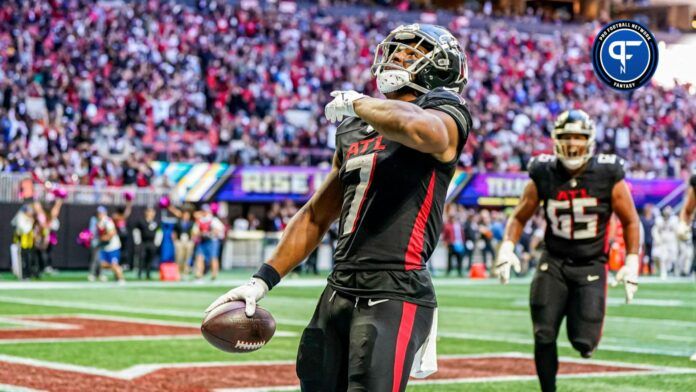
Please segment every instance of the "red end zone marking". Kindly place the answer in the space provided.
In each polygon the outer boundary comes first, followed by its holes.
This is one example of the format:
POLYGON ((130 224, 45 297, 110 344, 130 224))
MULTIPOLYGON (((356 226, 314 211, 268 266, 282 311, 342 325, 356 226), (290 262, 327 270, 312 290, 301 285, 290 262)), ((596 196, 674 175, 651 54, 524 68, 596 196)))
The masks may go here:
POLYGON ((82 338, 105 337, 138 336, 185 335, 200 334, 200 330, 194 327, 176 326, 147 323, 147 322, 113 320, 103 319, 95 319, 83 317, 65 317, 44 317, 38 318, 30 317, 14 318, 19 321, 24 320, 62 323, 73 327, 69 329, 43 329, 22 327, 21 329, 6 329, 0 330, 0 340, 15 339, 60 338, 82 338))
MULTIPOLYGON (((254 364, 244 365, 198 366, 161 368, 144 375, 130 379, 118 378, 73 371, 59 370, 46 367, 0 361, 0 381, 14 385, 52 391, 106 391, 119 390, 142 391, 160 390, 181 391, 205 391, 213 389, 233 388, 251 388, 298 387, 294 364, 254 364)), ((440 371, 427 379, 435 381, 472 379, 507 376, 531 376, 535 375, 533 360, 529 358, 507 357, 491 357, 475 358, 443 358, 439 360, 440 371)), ((560 374, 573 374, 649 372, 650 369, 587 363, 589 364, 561 362, 560 374)))

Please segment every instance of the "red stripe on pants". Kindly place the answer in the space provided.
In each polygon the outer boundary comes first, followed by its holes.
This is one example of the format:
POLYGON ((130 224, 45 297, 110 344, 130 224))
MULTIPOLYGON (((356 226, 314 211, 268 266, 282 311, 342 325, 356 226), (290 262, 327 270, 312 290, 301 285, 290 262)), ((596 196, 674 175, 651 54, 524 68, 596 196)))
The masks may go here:
POLYGON ((417 305, 412 303, 403 302, 403 307, 401 319, 397 337, 395 353, 393 376, 392 392, 399 392, 401 389, 401 383, 405 359, 409 343, 411 338, 417 305))
POLYGON ((414 223, 405 256, 405 270, 412 270, 421 268, 421 253, 423 248, 425 229, 432 205, 433 194, 435 179, 435 172, 433 171, 431 175, 426 195, 414 223))

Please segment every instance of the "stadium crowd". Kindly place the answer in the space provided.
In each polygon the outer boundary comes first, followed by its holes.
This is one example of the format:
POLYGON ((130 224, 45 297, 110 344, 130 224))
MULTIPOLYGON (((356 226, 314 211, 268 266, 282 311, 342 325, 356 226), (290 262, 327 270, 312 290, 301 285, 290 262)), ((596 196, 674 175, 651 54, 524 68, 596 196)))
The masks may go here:
MULTIPOLYGON (((223 161, 238 164, 285 165, 314 165, 330 161, 335 127, 324 120, 323 109, 333 89, 352 89, 377 95, 370 71, 374 47, 399 21, 385 13, 336 17, 320 8, 300 9, 288 14, 272 8, 261 13, 220 2, 197 2, 197 9, 167 1, 108 3, 77 0, 29 1, 12 0, 0 3, 0 171, 29 171, 39 180, 72 184, 151 185, 153 173, 148 164, 152 160, 187 161, 223 161)), ((533 154, 551 151, 549 124, 559 112, 576 102, 596 119, 599 151, 616 153, 628 159, 628 172, 637 177, 681 176, 696 159, 696 99, 687 85, 666 89, 655 85, 643 88, 627 96, 604 87, 594 76, 588 53, 596 23, 560 30, 553 35, 531 34, 494 22, 486 29, 469 29, 466 22, 478 16, 467 12, 464 18, 455 18, 448 26, 460 39, 469 57, 469 83, 464 92, 475 118, 474 131, 461 158, 461 165, 483 171, 520 171, 533 154)))

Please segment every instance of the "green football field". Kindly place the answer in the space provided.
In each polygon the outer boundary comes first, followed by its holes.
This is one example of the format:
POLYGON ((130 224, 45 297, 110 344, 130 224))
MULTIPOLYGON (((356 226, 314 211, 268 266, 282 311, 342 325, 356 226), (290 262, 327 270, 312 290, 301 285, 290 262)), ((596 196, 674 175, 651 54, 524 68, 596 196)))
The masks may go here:
MULTIPOLYGON (((260 366, 290 366, 295 357, 300 334, 311 316, 325 280, 317 278, 288 278, 260 303, 272 312, 278 324, 276 336, 261 350, 247 354, 228 354, 215 350, 196 331, 207 305, 229 287, 243 282, 246 273, 225 274, 220 281, 213 283, 170 283, 129 281, 123 288, 111 283, 87 283, 81 273, 62 273, 58 277, 40 282, 16 282, 8 274, 0 275, 0 369, 7 363, 17 366, 32 366, 47 383, 60 372, 65 372, 75 385, 91 380, 120 379, 148 373, 137 370, 173 367, 180 373, 199 364, 220 366, 242 362, 260 366), (154 332, 149 336, 140 336, 139 328, 129 324, 138 322, 183 330, 154 332), (117 323, 111 326, 89 328, 70 325, 74 320, 111 321, 117 323)), ((624 305, 622 287, 610 288, 604 334, 598 351, 591 360, 583 360, 571 349, 563 330, 559 339, 560 356, 570 363, 610 366, 636 367, 639 371, 583 373, 559 377, 559 391, 609 390, 616 391, 677 391, 696 390, 696 363, 688 359, 696 350, 696 286, 692 280, 661 281, 644 278, 634 304, 624 305)), ((444 358, 485 358, 500 354, 501 364, 523 359, 529 364, 532 352, 531 324, 528 310, 529 279, 521 279, 502 287, 495 280, 475 281, 447 278, 434 278, 439 304, 439 327, 438 354, 444 358)), ((495 376, 445 378, 436 383, 427 380, 409 385, 408 391, 516 391, 537 389, 536 379, 528 374, 512 374, 502 368, 482 370, 493 372, 495 376)), ((14 373, 0 371, 0 390, 45 389, 28 377, 15 379, 14 373)), ((243 380, 244 372, 234 376, 243 380)))

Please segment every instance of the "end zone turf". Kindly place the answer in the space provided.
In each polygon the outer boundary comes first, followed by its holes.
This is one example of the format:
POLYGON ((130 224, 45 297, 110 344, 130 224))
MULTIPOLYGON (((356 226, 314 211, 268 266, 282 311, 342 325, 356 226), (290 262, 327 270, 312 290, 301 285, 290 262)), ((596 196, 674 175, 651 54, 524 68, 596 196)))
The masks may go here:
MULTIPOLYGON (((140 365, 119 371, 115 371, 0 355, 0 377, 5 384, 32 389, 69 391, 100 390, 181 390, 192 391, 223 390, 231 391, 250 390, 262 391, 296 389, 298 385, 293 362, 217 363, 195 363, 140 365)), ((517 353, 444 357, 439 359, 440 372, 425 380, 412 380, 412 385, 476 383, 535 379, 533 359, 528 355, 517 353)), ((696 373, 696 370, 632 365, 599 361, 577 361, 563 358, 560 364, 560 377, 584 378, 629 375, 696 373)))

